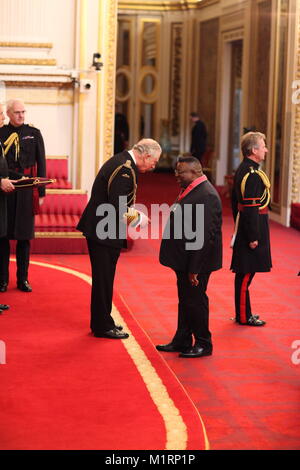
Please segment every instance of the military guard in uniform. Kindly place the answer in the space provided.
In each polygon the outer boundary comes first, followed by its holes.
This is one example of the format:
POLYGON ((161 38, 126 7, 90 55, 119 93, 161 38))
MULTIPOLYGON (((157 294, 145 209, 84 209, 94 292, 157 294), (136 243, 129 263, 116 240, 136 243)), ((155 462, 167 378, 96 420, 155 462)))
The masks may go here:
MULTIPOLYGON (((6 235, 7 231, 7 199, 6 194, 10 192, 14 191, 15 188, 12 181, 8 179, 8 169, 2 144, 0 140, 0 239, 6 235)), ((5 118, 3 110, 2 104, 0 104, 0 128, 3 128, 5 118)), ((0 314, 5 310, 9 309, 9 306, 6 304, 0 304, 0 314)))
POLYGON ((267 175, 258 167, 264 159, 267 152, 265 135, 258 132, 249 132, 243 136, 241 144, 242 153, 244 158, 235 174, 232 198, 232 209, 235 222, 235 231, 232 241, 233 252, 232 256, 231 269, 235 274, 235 319, 238 324, 253 326, 263 326, 266 322, 257 315, 252 315, 249 292, 249 287, 256 272, 269 272, 272 266, 270 247, 268 208, 270 200, 270 183, 267 175))
POLYGON ((144 219, 143 224, 147 223, 147 217, 133 208, 137 186, 138 170, 142 173, 153 170, 158 161, 161 154, 161 147, 157 142, 151 139, 141 139, 131 150, 122 152, 111 157, 101 168, 94 182, 90 199, 76 228, 83 233, 87 240, 92 271, 91 316, 90 328, 95 337, 102 337, 116 339, 126 339, 129 335, 122 331, 122 327, 116 325, 111 315, 114 277, 117 263, 121 249, 126 246, 126 228, 129 223, 137 223, 140 219, 144 219))
MULTIPOLYGON (((29 187, 20 191, 16 190, 10 193, 7 198, 7 234, 0 239, 0 292, 6 292, 9 280, 9 270, 10 240, 17 240, 16 252, 17 266, 17 287, 23 292, 31 292, 32 289, 28 281, 28 273, 30 253, 30 241, 34 236, 34 214, 38 212, 38 208, 45 194, 45 186, 35 188, 29 187)), ((31 125, 24 124, 25 110, 23 102, 19 100, 10 100, 7 104, 7 114, 10 120, 8 125, 3 126, 0 130, 0 139, 4 148, 4 152, 9 174, 16 178, 24 176, 46 176, 46 165, 44 144, 41 132, 31 125)))

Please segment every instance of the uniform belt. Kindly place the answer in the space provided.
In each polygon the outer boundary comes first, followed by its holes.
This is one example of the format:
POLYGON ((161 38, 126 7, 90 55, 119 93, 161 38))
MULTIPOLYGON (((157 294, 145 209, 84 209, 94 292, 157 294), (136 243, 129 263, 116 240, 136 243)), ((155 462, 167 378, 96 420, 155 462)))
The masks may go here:
MULTIPOLYGON (((268 212, 268 207, 266 207, 264 208, 260 210, 259 209, 259 214, 267 214, 268 212)), ((245 207, 244 208, 243 204, 238 203, 238 210, 239 212, 243 212, 245 207)))

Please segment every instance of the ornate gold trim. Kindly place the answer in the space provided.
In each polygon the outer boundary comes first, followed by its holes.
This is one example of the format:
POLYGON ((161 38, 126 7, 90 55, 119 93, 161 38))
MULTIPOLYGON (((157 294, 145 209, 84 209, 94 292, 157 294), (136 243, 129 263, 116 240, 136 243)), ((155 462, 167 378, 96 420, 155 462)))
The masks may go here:
POLYGON ((47 188, 46 191, 47 194, 83 194, 83 195, 87 194, 87 191, 80 189, 53 189, 47 188))
POLYGON ((67 155, 63 156, 54 156, 50 155, 48 156, 47 154, 46 159, 53 160, 51 159, 55 160, 59 160, 57 159, 62 160, 62 159, 64 160, 70 158, 67 155))
POLYGON ((56 59, 38 59, 18 58, 0 58, 0 64, 13 65, 36 65, 55 66, 56 64, 56 59))
POLYGON ((26 88, 30 87, 31 88, 50 88, 69 89, 73 89, 74 85, 72 82, 46 81, 48 82, 42 81, 33 81, 27 80, 29 81, 19 80, 4 80, 6 87, 11 87, 26 88))
POLYGON ((53 48, 53 44, 51 43, 44 43, 24 42, 18 42, 4 41, 0 41, 0 47, 11 47, 30 48, 36 48, 51 49, 53 48))
POLYGON ((79 232, 50 232, 46 231, 44 232, 35 232, 35 239, 40 238, 38 239, 45 238, 56 238, 54 239, 63 238, 77 238, 81 239, 82 238, 86 238, 79 232))
POLYGON ((118 6, 119 10, 138 10, 143 11, 147 10, 158 11, 180 11, 185 10, 198 9, 206 7, 220 2, 220 0, 178 0, 177 2, 173 1, 145 0, 144 1, 138 0, 119 0, 118 6))
POLYGON ((106 63, 105 86, 105 103, 104 107, 105 111, 104 122, 104 137, 105 161, 113 154, 113 148, 114 138, 113 134, 114 124, 115 102, 115 90, 116 68, 116 52, 117 30, 117 24, 118 0, 110 0, 107 17, 108 21, 107 31, 105 39, 106 63))

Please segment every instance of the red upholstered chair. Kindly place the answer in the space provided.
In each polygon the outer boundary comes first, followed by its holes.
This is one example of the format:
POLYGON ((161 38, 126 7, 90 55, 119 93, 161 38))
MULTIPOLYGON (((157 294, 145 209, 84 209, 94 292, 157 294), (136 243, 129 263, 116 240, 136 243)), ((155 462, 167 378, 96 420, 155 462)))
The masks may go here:
POLYGON ((68 180, 68 161, 67 157, 47 157, 47 176, 51 179, 56 179, 56 182, 48 186, 49 189, 71 189, 72 187, 71 183, 68 180))
POLYGON ((62 193, 47 191, 47 195, 42 206, 40 208, 40 212, 35 219, 35 232, 71 232, 76 231, 76 226, 83 211, 87 203, 87 195, 84 191, 74 190, 67 190, 62 193))

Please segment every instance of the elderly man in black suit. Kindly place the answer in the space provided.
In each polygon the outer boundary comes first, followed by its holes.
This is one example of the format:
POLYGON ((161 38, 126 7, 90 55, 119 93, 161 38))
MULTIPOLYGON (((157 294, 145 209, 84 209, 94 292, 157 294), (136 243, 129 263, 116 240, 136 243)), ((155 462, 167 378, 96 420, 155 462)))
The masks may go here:
POLYGON ((111 315, 114 277, 117 263, 121 249, 126 246, 127 230, 127 225, 131 223, 137 224, 143 219, 143 224, 147 223, 147 217, 133 208, 135 201, 137 185, 138 171, 142 173, 153 170, 157 163, 161 154, 161 147, 157 142, 151 139, 142 139, 130 150, 115 155, 103 164, 94 182, 90 199, 76 228, 86 237, 88 246, 92 270, 91 319, 90 327, 95 337, 102 337, 116 339, 126 339, 129 335, 122 331, 122 327, 116 325, 111 315))
POLYGON ((156 346, 158 350, 168 352, 180 352, 179 357, 193 358, 211 355, 213 350, 209 325, 209 302, 206 291, 211 272, 220 269, 222 265, 222 235, 221 231, 222 219, 222 208, 219 196, 215 189, 203 174, 200 162, 194 157, 180 157, 177 163, 175 174, 182 189, 172 210, 164 232, 160 250, 160 263, 175 270, 177 278, 178 296, 179 300, 178 309, 178 325, 175 335, 170 343, 156 346))

